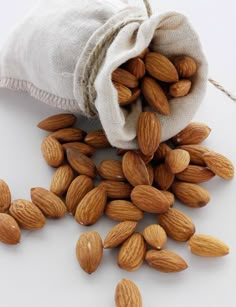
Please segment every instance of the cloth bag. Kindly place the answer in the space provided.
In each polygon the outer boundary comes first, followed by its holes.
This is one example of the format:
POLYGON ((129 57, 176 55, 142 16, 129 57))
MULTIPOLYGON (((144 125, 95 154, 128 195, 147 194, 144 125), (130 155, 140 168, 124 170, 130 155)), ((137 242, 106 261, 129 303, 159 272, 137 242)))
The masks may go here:
POLYGON ((175 12, 149 16, 147 10, 147 0, 41 0, 31 12, 14 28, 0 52, 0 87, 26 91, 31 95, 45 103, 66 110, 79 113, 89 117, 94 117, 98 116, 111 144, 116 147, 130 149, 137 149, 136 132, 136 126, 139 115, 142 109, 140 100, 133 104, 129 111, 119 106, 117 93, 111 81, 111 74, 116 68, 131 58, 138 56, 150 43, 152 50, 171 56, 186 54, 192 57, 197 61, 199 69, 193 81, 193 88, 187 97, 177 98, 170 100, 171 116, 162 116, 158 114, 163 129, 162 141, 169 139, 185 127, 193 117, 204 97, 208 75, 207 63, 198 36, 185 16, 175 12))

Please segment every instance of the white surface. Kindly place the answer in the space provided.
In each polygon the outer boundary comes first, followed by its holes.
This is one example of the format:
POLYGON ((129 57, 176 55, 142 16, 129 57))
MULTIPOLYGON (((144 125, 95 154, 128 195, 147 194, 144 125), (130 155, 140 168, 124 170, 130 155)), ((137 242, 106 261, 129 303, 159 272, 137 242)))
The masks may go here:
MULTIPOLYGON (((235 213, 235 180, 228 183, 216 178, 203 186, 208 188, 212 196, 210 204, 204 208, 197 210, 187 208, 180 204, 176 205, 190 215, 196 223, 197 231, 214 235, 226 241, 231 246, 231 254, 221 259, 204 259, 191 255, 184 244, 169 241, 167 247, 174 250, 186 259, 189 264, 189 269, 181 273, 173 274, 163 274, 152 270, 145 266, 134 273, 128 273, 117 268, 116 263, 116 251, 105 251, 103 262, 96 273, 91 276, 86 275, 80 268, 75 257, 75 245, 80 233, 88 229, 80 226, 69 216, 59 221, 49 221, 43 230, 36 232, 23 231, 21 244, 11 247, 0 244, 0 272, 1 306, 6 307, 20 306, 49 307, 53 306, 108 307, 114 306, 114 289, 118 281, 123 277, 131 278, 141 289, 145 307, 163 306, 168 307, 218 307, 222 306, 235 307, 236 301, 234 292, 236 280, 235 213)), ((56 111, 23 94, 0 90, 0 129, 1 133, 0 176, 8 182, 12 190, 13 198, 29 198, 29 189, 33 186, 49 187, 52 171, 44 162, 40 153, 40 142, 45 134, 35 127, 38 121, 56 111)), ((163 10, 177 10, 187 13, 200 33, 209 61, 211 75, 225 84, 229 89, 234 90, 236 65, 235 59, 236 43, 234 32, 236 21, 234 17, 236 6, 233 0, 217 1, 211 3, 201 0, 194 3, 186 0, 173 1, 155 3, 154 8, 160 6, 163 10)), ((195 119, 208 123, 213 131, 206 144, 226 155, 236 164, 235 132, 236 128, 236 105, 210 85, 204 102, 195 119)), ((10 0, 6 2, 1 0, 0 21, 0 46, 9 29, 33 4, 34 0, 10 0)), ((104 236, 115 223, 103 218, 98 224, 89 228, 98 230, 104 236)), ((146 218, 139 229, 155 221, 155 217, 146 218)), ((110 157, 108 153, 100 152, 97 161, 110 157)), ((82 125, 86 130, 90 123, 81 118, 82 125)))

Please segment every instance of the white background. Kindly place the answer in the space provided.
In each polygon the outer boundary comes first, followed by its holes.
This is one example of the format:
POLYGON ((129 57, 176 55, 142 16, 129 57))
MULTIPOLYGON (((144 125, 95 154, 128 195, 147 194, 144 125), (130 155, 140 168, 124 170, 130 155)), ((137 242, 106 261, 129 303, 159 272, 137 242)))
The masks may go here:
MULTIPOLYGON (((43 230, 36 232, 23 231, 21 244, 11 247, 0 244, 0 305, 4 307, 22 306, 45 307, 57 306, 106 307, 114 306, 114 290, 117 283, 122 277, 131 278, 141 289, 145 307, 218 307, 223 306, 236 307, 235 295, 236 273, 235 219, 236 213, 235 179, 228 183, 217 178, 203 186, 208 188, 213 198, 208 206, 198 210, 189 209, 180 204, 175 205, 190 215, 195 222, 198 232, 214 235, 227 242, 231 248, 231 253, 227 257, 219 259, 203 259, 190 254, 186 245, 169 240, 167 247, 176 251, 189 263, 189 270, 175 274, 164 274, 150 269, 145 265, 135 273, 128 273, 117 268, 116 263, 117 251, 105 251, 103 261, 97 272, 90 276, 86 275, 80 268, 75 257, 75 244, 80 234, 87 229, 79 225, 69 216, 59 221, 49 221, 43 230)), ((5 179, 10 185, 13 198, 29 198, 30 187, 35 186, 48 187, 53 172, 43 161, 40 151, 40 143, 45 134, 36 128, 37 122, 55 112, 59 112, 21 93, 16 93, 0 89, 0 177, 5 179)), ((235 19, 236 4, 234 0, 214 1, 192 1, 182 0, 156 1, 152 0, 153 6, 157 11, 177 10, 187 14, 200 34, 210 65, 210 76, 222 82, 227 88, 236 93, 236 65, 235 56, 236 52, 235 19)), ((211 137, 204 143, 227 156, 236 164, 236 105, 225 96, 209 85, 206 98, 196 117, 197 120, 207 123, 212 129, 211 137)), ((34 4, 35 0, 0 0, 0 47, 9 30, 34 4)), ((91 228, 99 231, 103 238, 114 223, 105 218, 91 228)), ((90 130, 98 124, 81 118, 80 123, 84 129, 90 130)), ((97 161, 111 157, 112 153, 100 152, 97 161)), ((148 217, 138 230, 155 221, 155 217, 148 217)))

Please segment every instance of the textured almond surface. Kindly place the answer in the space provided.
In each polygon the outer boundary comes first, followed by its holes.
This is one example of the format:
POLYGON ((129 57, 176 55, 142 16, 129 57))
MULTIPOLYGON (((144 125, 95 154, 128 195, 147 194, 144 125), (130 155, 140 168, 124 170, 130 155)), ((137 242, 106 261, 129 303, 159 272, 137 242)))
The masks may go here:
POLYGON ((162 190, 168 190, 172 184, 175 178, 175 175, 170 172, 165 165, 166 164, 160 164, 160 165, 156 167, 154 177, 155 182, 158 188, 159 188, 162 190))
POLYGON ((122 168, 122 162, 117 160, 105 160, 101 162, 98 168, 98 172, 101 177, 108 180, 121 181, 126 181, 122 168))
POLYGON ((79 142, 68 142, 70 143, 65 143, 62 145, 65 150, 68 148, 74 149, 79 151, 81 153, 88 156, 92 156, 94 154, 95 150, 93 147, 87 144, 79 142))
POLYGON ((154 248, 159 250, 163 248, 167 241, 167 236, 165 231, 161 226, 156 224, 152 224, 144 229, 143 234, 145 240, 148 244, 154 248))
POLYGON ((153 185, 154 179, 154 168, 151 164, 147 164, 146 166, 149 174, 149 179, 150 185, 153 185))
POLYGON ((115 84, 115 86, 118 91, 119 105, 121 106, 125 106, 129 105, 137 100, 141 94, 141 89, 139 88, 135 88, 131 90, 131 97, 130 94, 130 89, 126 88, 125 91, 123 91, 121 90, 125 87, 124 86, 115 84), (129 97, 129 98, 127 97, 128 95, 129 97), (126 92, 126 96, 125 94, 126 92))
POLYGON ((87 134, 87 135, 84 140, 87 144, 95 148, 109 148, 111 146, 106 136, 104 131, 102 130, 97 130, 87 134))
POLYGON ((212 171, 204 167, 196 165, 189 165, 184 171, 178 174, 176 174, 176 178, 179 180, 192 183, 200 183, 208 181, 214 177, 215 175, 212 171))
POLYGON ((64 151, 62 145, 54 138, 49 136, 44 139, 41 145, 41 150, 44 158, 48 165, 52 166, 53 167, 57 167, 61 165, 64 159, 64 151))
POLYGON ((72 169, 69 165, 66 164, 61 166, 55 171, 51 180, 50 191, 59 196, 62 196, 67 190, 74 177, 74 173, 72 169))
POLYGON ((172 207, 173 206, 175 201, 175 197, 174 194, 168 191, 161 191, 168 200, 169 202, 170 207, 172 207))
POLYGON ((119 68, 117 68, 112 74, 112 81, 123 85, 129 88, 136 88, 138 85, 138 80, 136 76, 135 76, 131 73, 125 69, 119 68))
POLYGON ((190 91, 191 87, 192 84, 190 80, 184 79, 175 83, 170 86, 169 92, 172 97, 182 97, 188 95, 190 91))
POLYGON ((114 199, 126 199, 130 198, 130 195, 133 188, 130 184, 125 182, 121 182, 109 180, 105 180, 100 183, 100 185, 101 185, 106 189, 107 195, 109 198, 114 199))
POLYGON ((138 151, 136 151, 139 155, 146 165, 150 162, 152 161, 154 154, 147 155, 143 154, 139 149, 138 151))
POLYGON ((138 288, 131 280, 127 279, 122 279, 118 284, 116 288, 115 295, 115 299, 116 307, 142 307, 142 299, 141 294, 138 288))
POLYGON ((142 53, 138 56, 139 58, 144 59, 146 55, 150 52, 150 49, 149 48, 145 48, 142 53))
POLYGON ((5 181, 1 179, 0 180, 0 213, 3 213, 7 211, 10 206, 11 202, 11 193, 9 187, 5 181))
POLYGON ((58 114, 49 117, 43 120, 39 123, 38 123, 37 127, 44 130, 49 131, 54 131, 69 127, 74 125, 77 119, 73 114, 58 114))
POLYGON ((188 152, 181 149, 176 149, 171 151, 170 151, 167 156, 165 162, 166 167, 172 174, 176 174, 181 172, 187 168, 190 162, 190 156, 188 152))
POLYGON ((190 239, 189 244, 189 246, 192 253, 199 256, 208 257, 220 257, 229 254, 229 247, 222 241, 214 237, 208 235, 200 234, 196 234, 190 239))
POLYGON ((145 244, 143 236, 139 233, 135 233, 125 241, 122 245, 119 251, 117 261, 119 266, 123 269, 131 272, 137 270, 142 264, 143 263, 146 251, 146 244, 145 244))
POLYGON ((83 139, 86 134, 84 131, 79 128, 64 128, 66 129, 62 129, 58 130, 50 135, 51 136, 55 138, 60 142, 68 142, 79 141, 83 140, 83 139))
POLYGON ((183 242, 189 240, 189 238, 193 235, 195 231, 195 227, 192 220, 185 214, 179 210, 174 208, 169 208, 168 212, 158 215, 160 225, 164 228, 168 236, 177 241, 183 242))
POLYGON ((131 59, 124 64, 126 70, 127 70, 138 79, 142 79, 144 76, 146 72, 145 65, 142 59, 137 57, 132 59, 131 59))
POLYGON ((114 220, 121 221, 128 221, 126 220, 133 221, 138 221, 142 219, 144 215, 142 211, 133 204, 132 202, 124 200, 115 200, 108 203, 105 210, 105 214, 110 218, 114 220))
POLYGON ((163 162, 168 154, 172 149, 165 143, 161 143, 158 148, 154 155, 154 160, 157 162, 163 162))
POLYGON ((188 56, 182 55, 184 56, 179 56, 175 58, 173 62, 177 70, 180 77, 183 78, 189 78, 191 77, 196 73, 197 69, 197 65, 195 61, 195 60, 188 56))
POLYGON ((76 246, 76 255, 82 269, 89 274, 91 274, 96 271, 101 262, 103 255, 103 247, 102 240, 100 236, 97 232, 93 231, 91 231, 82 234, 79 239, 76 246))
POLYGON ((26 229, 33 230, 41 229, 45 224, 46 220, 44 216, 38 207, 31 202, 23 199, 17 199, 19 200, 14 200, 11 205, 9 211, 11 216, 13 216, 20 226, 26 229))
POLYGON ((184 145, 177 147, 180 149, 182 149, 188 152, 189 152, 190 156, 190 160, 191 164, 202 166, 206 166, 206 164, 203 158, 203 155, 208 152, 209 152, 209 149, 207 147, 200 145, 184 145))
POLYGON ((9 215, 4 213, 0 213, 0 242, 7 244, 16 244, 20 242, 21 232, 19 227, 17 223, 13 217, 9 215))

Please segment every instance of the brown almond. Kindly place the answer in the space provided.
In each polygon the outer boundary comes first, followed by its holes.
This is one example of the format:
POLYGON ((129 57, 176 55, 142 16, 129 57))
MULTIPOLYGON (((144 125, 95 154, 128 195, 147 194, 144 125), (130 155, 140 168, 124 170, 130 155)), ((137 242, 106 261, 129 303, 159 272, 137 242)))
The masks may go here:
POLYGON ((141 89, 145 99, 150 106, 157 112, 163 115, 170 115, 170 108, 169 103, 165 94, 161 87, 157 82, 155 79, 147 76, 143 78, 141 86, 141 89))
POLYGON ((189 246, 192 253, 199 256, 208 257, 221 257, 226 255, 229 254, 229 247, 222 241, 214 237, 208 235, 200 234, 194 234, 196 235, 192 236, 189 242, 189 246))
POLYGON ((74 177, 74 173, 72 169, 69 165, 66 164, 61 166, 54 172, 51 182, 50 189, 50 191, 59 196, 61 196, 65 194, 68 188, 74 177))
POLYGON ((176 68, 180 77, 183 78, 189 78, 195 75, 195 74, 197 70, 197 65, 194 59, 188 56, 187 56, 183 55, 185 56, 180 56, 176 57, 173 61, 174 65, 176 68))
POLYGON ((171 85, 169 89, 169 92, 172 97, 183 97, 189 94, 192 84, 191 80, 183 79, 171 85))
POLYGON ((44 139, 41 145, 41 149, 44 159, 47 163, 49 165, 53 167, 57 167, 61 165, 64 159, 64 151, 62 145, 54 138, 49 136, 44 139))
POLYGON ((115 295, 115 299, 116 307, 142 307, 142 299, 141 294, 138 288, 131 280, 127 279, 122 279, 118 284, 116 288, 115 295))
POLYGON ((79 141, 83 140, 86 134, 84 131, 78 128, 66 128, 58 130, 57 131, 51 134, 50 135, 50 136, 55 138, 56 139, 60 142, 63 143, 70 142, 79 141))
POLYGON ((210 200, 210 195, 208 191, 204 188, 196 184, 189 183, 183 182, 174 182, 172 186, 172 190, 175 196, 183 203, 188 206, 193 208, 197 208, 205 206, 210 200))
POLYGON ((142 59, 138 57, 131 59, 125 63, 124 68, 128 71, 138 79, 142 79, 145 76, 146 72, 145 65, 142 59))
POLYGON ((177 254, 169 250, 160 250, 162 251, 154 250, 149 250, 146 254, 146 255, 145 259, 149 266, 161 272, 167 273, 178 272, 185 270, 188 266, 184 259, 182 258, 177 254))
POLYGON ((123 156, 127 151, 131 151, 129 149, 125 149, 117 148, 117 152, 115 153, 119 156, 123 156))
POLYGON ((175 67, 169 59, 163 55, 159 53, 155 52, 150 52, 146 55, 145 60, 145 64, 147 72, 153 77, 159 80, 164 82, 169 83, 177 82, 179 79, 178 73, 175 67))
POLYGON ((131 199, 134 204, 140 209, 146 212, 153 213, 163 213, 169 210, 169 202, 162 192, 155 188, 151 186, 145 185, 139 185, 134 188, 131 194, 131 199))
POLYGON ((122 243, 129 237, 133 234, 137 226, 137 222, 131 221, 125 221, 123 222, 122 222, 113 227, 104 240, 104 248, 112 248, 116 247, 122 243))
POLYGON ((191 145, 198 144, 204 141, 209 135, 211 131, 211 129, 206 125, 202 123, 192 122, 184 129, 174 137, 172 139, 175 145, 191 145))
POLYGON ((85 196, 88 192, 89 192, 94 188, 94 184, 92 179, 89 177, 85 175, 80 175, 73 180, 68 189, 66 196, 66 204, 68 212, 74 215, 77 207, 80 202, 85 196))
POLYGON ((125 182, 121 182, 109 180, 105 180, 100 183, 100 185, 101 185, 106 189, 108 197, 112 199, 126 199, 130 198, 130 195, 133 188, 130 184, 125 182))
POLYGON ((167 168, 165 164, 163 163, 156 167, 154 177, 155 182, 158 188, 159 188, 162 190, 168 190, 172 184, 175 178, 175 175, 170 172, 167 168))
POLYGON ((144 215, 142 211, 134 205, 133 204, 132 202, 124 200, 115 200, 108 203, 105 210, 105 214, 110 218, 117 221, 128 221, 126 220, 133 221, 138 221, 142 219, 144 215))
POLYGON ((103 254, 103 249, 102 240, 100 236, 97 232, 93 231, 88 231, 90 232, 83 233, 80 237, 77 243, 76 248, 76 255, 79 263, 81 267, 86 273, 91 274, 95 272, 100 264, 102 260, 103 254))
POLYGON ((119 251, 117 259, 117 262, 120 268, 130 272, 137 270, 142 264, 143 263, 146 251, 146 245, 143 236, 139 233, 135 233, 129 237, 122 245, 119 251))
POLYGON ((149 155, 145 155, 139 150, 137 151, 136 151, 139 155, 146 165, 153 160, 153 158, 154 154, 149 155))
POLYGON ((101 162, 98 168, 98 172, 100 176, 104 179, 118 181, 126 181, 122 168, 122 162, 117 160, 105 160, 101 162))
POLYGON ((181 149, 173 149, 175 150, 170 151, 165 160, 165 165, 168 170, 173 174, 176 174, 181 172, 187 168, 190 162, 190 156, 188 152, 181 149))
POLYGON ((78 151, 77 150, 68 148, 66 151, 68 161, 71 167, 80 174, 82 175, 86 175, 90 177, 95 178, 96 176, 96 167, 94 163, 91 158, 88 157, 78 151))
POLYGON ((131 101, 133 100, 132 93, 131 89, 119 83, 113 82, 113 85, 117 91, 118 97, 118 101, 120 106, 124 106, 128 105, 133 102, 131 101))
POLYGON ((51 132, 59 130, 65 128, 70 127, 74 125, 77 119, 73 114, 56 114, 58 115, 54 115, 47 118, 38 123, 37 127, 43 130, 45 130, 51 132))
POLYGON ((130 105, 130 104, 135 102, 140 97, 141 93, 141 89, 137 88, 135 88, 131 90, 132 95, 127 101, 127 99, 124 95, 124 99, 122 96, 123 99, 121 99, 121 93, 118 92, 119 98, 119 105, 121 106, 125 106, 130 105))
POLYGON ((19 227, 17 223, 13 217, 9 215, 4 213, 0 213, 0 242, 7 244, 16 244, 20 242, 21 232, 19 227))
POLYGON ((34 204, 41 210, 46 217, 51 218, 61 218, 65 216, 67 210, 65 205, 61 199, 58 196, 51 192, 43 188, 39 187, 34 187, 36 188, 31 188, 31 199, 34 204))
POLYGON ((87 156, 93 156, 94 152, 95 154, 95 149, 91 146, 84 143, 78 142, 69 142, 71 143, 66 143, 62 145, 65 150, 68 148, 74 149, 79 151, 81 153, 87 156))
POLYGON ((196 165, 189 165, 183 172, 176 174, 176 178, 179 180, 186 182, 195 183, 202 183, 208 181, 214 177, 215 175, 212 171, 204 167, 196 165))
POLYGON ((11 202, 11 193, 9 187, 5 181, 1 179, 0 180, 0 213, 5 213, 9 209, 11 202))
POLYGON ((153 224, 145 228, 143 234, 144 238, 148 244, 154 248, 159 250, 163 248, 165 245, 167 241, 167 236, 165 231, 160 225, 156 224, 153 224))
POLYGON ((183 146, 179 146, 178 149, 182 149, 188 152, 189 152, 190 156, 190 160, 191 164, 202 166, 206 166, 206 163, 204 162, 203 155, 208 152, 209 152, 209 149, 207 147, 200 145, 181 145, 183 146))
POLYGON ((96 223, 98 220, 103 214, 106 205, 107 199, 107 195, 105 189, 100 185, 92 190, 86 194, 84 198, 81 200, 77 207, 75 215, 75 218, 78 223, 85 226, 88 226, 96 223))
POLYGON ((152 165, 151 164, 147 164, 146 166, 148 171, 149 177, 150 186, 151 185, 153 185, 154 179, 154 169, 152 165))
POLYGON ((106 136, 104 131, 102 130, 98 130, 88 133, 84 140, 87 144, 95 148, 107 148, 111 147, 111 146, 106 136))
POLYGON ((172 149, 165 143, 161 143, 156 151, 154 155, 154 160, 159 163, 164 161, 166 157, 172 149))
POLYGON ((9 212, 11 216, 13 216, 20 226, 26 229, 33 230, 37 230, 43 228, 46 222, 46 220, 44 216, 38 207, 31 202, 23 199, 18 199, 13 201, 10 207, 9 212))
POLYGON ((112 81, 123 85, 129 88, 136 88, 138 85, 138 80, 136 76, 135 76, 131 73, 125 69, 119 68, 117 68, 112 74, 112 81))
POLYGON ((140 53, 138 57, 142 59, 144 59, 146 55, 150 52, 149 48, 145 48, 141 54, 140 53))
POLYGON ((174 194, 168 191, 161 191, 168 200, 169 202, 169 206, 172 207, 173 206, 175 201, 175 197, 174 194))
POLYGON ((195 233, 195 227, 192 220, 185 214, 179 210, 178 209, 170 208, 168 212, 158 215, 160 225, 163 227, 166 232, 168 236, 177 241, 183 242, 188 241, 191 236, 195 233))
POLYGON ((212 172, 224 179, 229 180, 233 178, 234 176, 234 166, 230 160, 228 158, 221 154, 212 151, 208 151, 210 152, 204 154, 203 157, 203 159, 206 164, 212 172))

